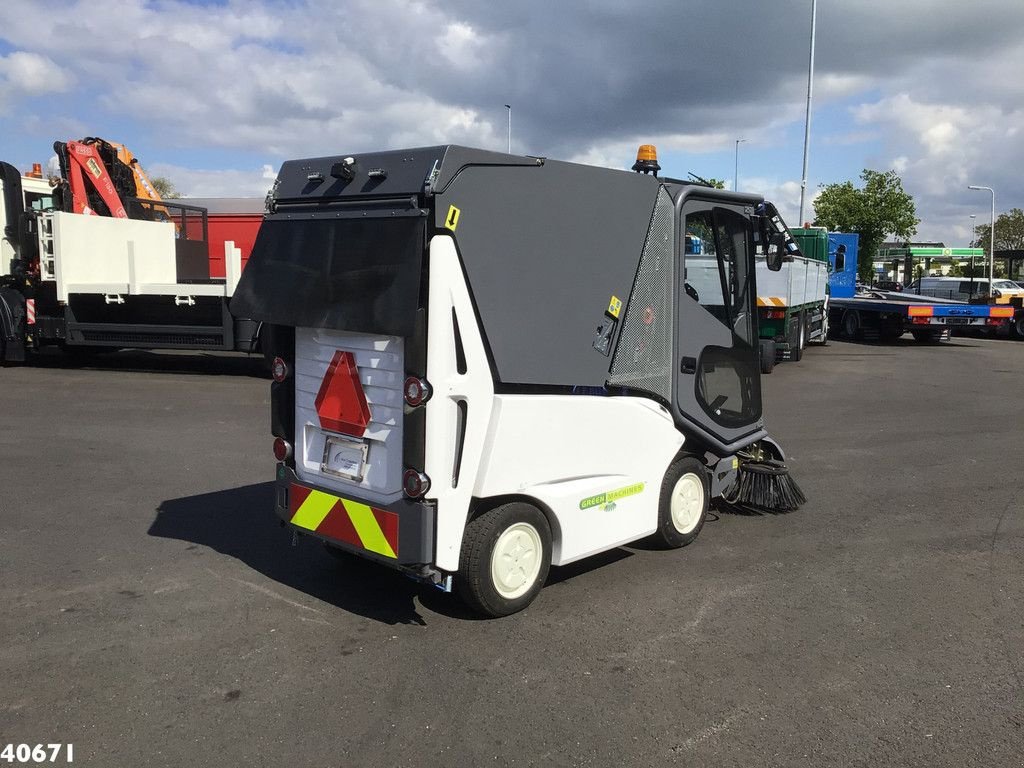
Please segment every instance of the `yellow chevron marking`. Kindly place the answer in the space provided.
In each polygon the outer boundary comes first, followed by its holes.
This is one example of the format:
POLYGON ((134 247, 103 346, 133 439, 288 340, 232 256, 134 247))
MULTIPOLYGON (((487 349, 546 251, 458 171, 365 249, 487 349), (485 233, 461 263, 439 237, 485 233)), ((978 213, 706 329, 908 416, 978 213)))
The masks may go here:
POLYGON ((786 303, 784 299, 777 297, 758 297, 757 304, 760 307, 768 306, 785 307, 786 303))
POLYGON ((319 491, 313 490, 299 508, 291 520, 292 524, 314 531, 326 517, 339 499, 331 495, 319 491))
POLYGON ((385 537, 370 507, 345 499, 343 504, 355 529, 359 536, 365 549, 387 557, 393 558, 397 557, 385 537))

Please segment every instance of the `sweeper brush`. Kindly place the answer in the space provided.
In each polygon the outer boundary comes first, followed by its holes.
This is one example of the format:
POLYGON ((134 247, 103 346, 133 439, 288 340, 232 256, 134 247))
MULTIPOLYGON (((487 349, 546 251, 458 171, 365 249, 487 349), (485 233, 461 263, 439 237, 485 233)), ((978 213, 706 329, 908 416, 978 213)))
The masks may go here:
POLYGON ((723 499, 729 504, 749 512, 775 514, 793 511, 806 502, 806 497, 793 479, 784 463, 778 459, 764 458, 745 460, 741 458, 736 480, 723 494, 723 499))

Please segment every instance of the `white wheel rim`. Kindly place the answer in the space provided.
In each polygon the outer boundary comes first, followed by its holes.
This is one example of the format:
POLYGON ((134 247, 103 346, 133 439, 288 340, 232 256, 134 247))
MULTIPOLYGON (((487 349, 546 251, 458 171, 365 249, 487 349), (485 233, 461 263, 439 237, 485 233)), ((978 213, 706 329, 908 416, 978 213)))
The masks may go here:
POLYGON ((539 532, 531 524, 520 522, 512 525, 499 536, 492 553, 490 570, 492 582, 499 595, 506 599, 516 599, 526 594, 534 586, 541 569, 543 545, 539 532))
POLYGON ((681 534, 687 534, 693 531, 701 520, 704 504, 704 487, 701 479, 695 473, 686 473, 677 480, 673 489, 670 506, 673 526, 681 534))

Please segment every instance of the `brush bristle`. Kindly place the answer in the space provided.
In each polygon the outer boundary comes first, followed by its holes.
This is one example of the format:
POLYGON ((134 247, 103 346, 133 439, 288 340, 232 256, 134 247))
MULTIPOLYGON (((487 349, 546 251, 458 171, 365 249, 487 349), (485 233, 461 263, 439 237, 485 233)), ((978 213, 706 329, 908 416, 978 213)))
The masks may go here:
POLYGON ((759 513, 783 513, 793 511, 806 502, 806 498, 799 487, 789 474, 788 469, 780 462, 772 460, 764 462, 756 462, 750 461, 741 463, 734 484, 722 494, 726 502, 740 508, 759 513))

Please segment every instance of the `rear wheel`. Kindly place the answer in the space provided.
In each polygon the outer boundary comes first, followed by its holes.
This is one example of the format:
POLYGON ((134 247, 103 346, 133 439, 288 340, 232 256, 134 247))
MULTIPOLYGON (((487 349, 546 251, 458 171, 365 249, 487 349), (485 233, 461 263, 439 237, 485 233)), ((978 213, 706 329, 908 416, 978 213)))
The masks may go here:
POLYGON ((775 342, 768 341, 761 343, 759 347, 760 351, 760 372, 763 374, 771 374, 774 368, 777 354, 775 342))
POLYGON ((859 312, 855 310, 846 310, 843 315, 842 320, 842 331, 844 336, 851 340, 856 339, 860 333, 860 321, 859 312))
POLYGON ((659 505, 658 529, 654 537, 656 542, 668 548, 677 548, 687 545, 696 539, 705 521, 709 503, 708 481, 706 468, 700 461, 692 457, 684 457, 674 462, 669 468, 663 481, 659 505))
POLYGON ((1010 321, 1010 335, 1015 338, 1024 340, 1024 311, 1017 311, 1015 318, 1010 321))
POLYGON ((487 511, 470 521, 465 530, 460 558, 460 572, 456 585, 459 595, 470 608, 486 616, 495 617, 508 615, 524 609, 535 599, 547 578, 551 559, 551 533, 547 518, 536 507, 520 502, 512 502, 487 511))

